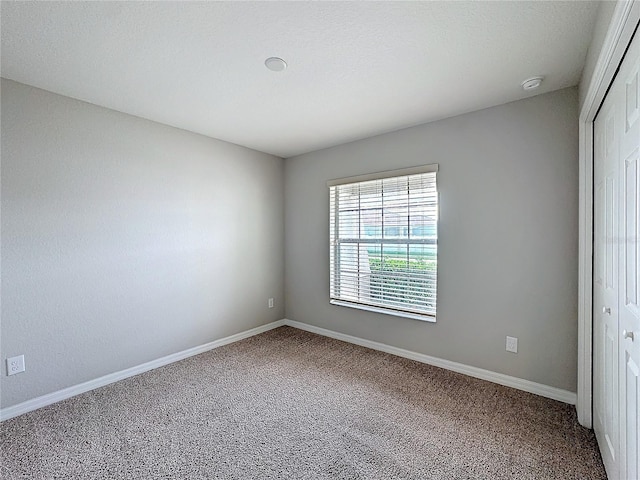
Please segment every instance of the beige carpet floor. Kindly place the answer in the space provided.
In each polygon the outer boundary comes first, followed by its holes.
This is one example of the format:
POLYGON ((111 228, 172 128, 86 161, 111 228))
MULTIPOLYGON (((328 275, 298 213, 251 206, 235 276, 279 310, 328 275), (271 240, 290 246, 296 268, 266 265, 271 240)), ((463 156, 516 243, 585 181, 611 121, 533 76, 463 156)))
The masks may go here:
POLYGON ((394 356, 287 327, 283 327, 89 392, 1 423, 0 440, 2 478, 13 479, 430 479, 606 479, 593 433, 577 424, 575 409, 569 405, 394 356))

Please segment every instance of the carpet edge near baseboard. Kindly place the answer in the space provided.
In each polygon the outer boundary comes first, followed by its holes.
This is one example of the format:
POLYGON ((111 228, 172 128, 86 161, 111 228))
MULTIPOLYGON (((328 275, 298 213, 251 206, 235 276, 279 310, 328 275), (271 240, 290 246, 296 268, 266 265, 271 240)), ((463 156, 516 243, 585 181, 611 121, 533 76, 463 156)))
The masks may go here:
POLYGON ((184 359, 283 326, 291 327, 391 354, 502 385, 535 394, 572 405, 576 405, 576 393, 523 379, 415 352, 334 331, 285 318, 264 325, 195 347, 135 366, 25 401, 15 405, 0 409, 0 422, 104 386, 184 359))
POLYGON ((369 348, 409 359, 491 382, 548 398, 572 405, 576 404, 577 394, 573 392, 558 388, 484 369, 403 349, 389 345, 364 339, 285 318, 282 322, 286 325, 313 333, 369 348))
POLYGON ((210 342, 178 352, 132 367, 112 373, 44 395, 7 407, 0 409, 0 422, 87 392, 130 377, 158 368, 216 348, 236 342, 285 325, 284 319, 276 321, 210 342))

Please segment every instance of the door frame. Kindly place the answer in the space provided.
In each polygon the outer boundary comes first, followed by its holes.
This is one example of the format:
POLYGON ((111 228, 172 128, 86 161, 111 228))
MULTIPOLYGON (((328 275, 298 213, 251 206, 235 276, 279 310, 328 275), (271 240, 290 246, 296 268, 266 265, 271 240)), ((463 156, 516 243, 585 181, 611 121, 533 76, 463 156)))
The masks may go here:
POLYGON ((617 2, 592 76, 589 81, 585 98, 579 117, 579 220, 578 339, 578 377, 576 409, 579 423, 585 427, 593 428, 592 408, 593 318, 593 127, 594 120, 628 47, 640 19, 640 0, 624 0, 617 2))

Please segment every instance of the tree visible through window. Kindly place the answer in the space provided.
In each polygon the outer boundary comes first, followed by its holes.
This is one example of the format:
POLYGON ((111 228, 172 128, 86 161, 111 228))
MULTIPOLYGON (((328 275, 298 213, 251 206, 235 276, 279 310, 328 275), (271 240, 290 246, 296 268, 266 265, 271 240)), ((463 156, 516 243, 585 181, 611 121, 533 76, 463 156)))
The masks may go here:
POLYGON ((411 169, 339 180, 329 182, 330 194, 330 298, 332 303, 415 317, 433 321, 436 315, 437 281, 437 243, 438 197, 436 183, 437 164, 411 169))

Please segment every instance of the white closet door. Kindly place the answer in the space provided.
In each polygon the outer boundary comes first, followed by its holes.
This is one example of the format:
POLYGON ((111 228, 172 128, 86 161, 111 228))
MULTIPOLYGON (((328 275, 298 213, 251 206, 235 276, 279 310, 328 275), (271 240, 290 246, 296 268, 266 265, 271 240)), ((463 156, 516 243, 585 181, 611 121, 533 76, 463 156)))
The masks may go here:
POLYGON ((639 454, 640 404, 640 138, 640 36, 635 37, 625 57, 594 124, 594 384, 594 427, 609 479, 640 480, 639 454))
POLYGON ((640 421, 640 245, 640 167, 639 163, 640 141, 640 38, 637 34, 625 57, 617 78, 616 95, 622 103, 623 121, 620 131, 620 156, 619 160, 621 178, 620 201, 620 272, 619 315, 620 409, 620 477, 628 479, 640 479, 639 431, 640 421))
POLYGON ((618 289, 618 254, 619 244, 616 240, 618 225, 619 172, 618 168, 619 144, 618 134, 619 128, 620 107, 615 101, 614 95, 609 94, 595 122, 594 141, 594 185, 595 189, 594 222, 594 404, 594 427, 604 462, 610 479, 618 478, 619 464, 618 367, 618 310, 617 305, 618 289))

